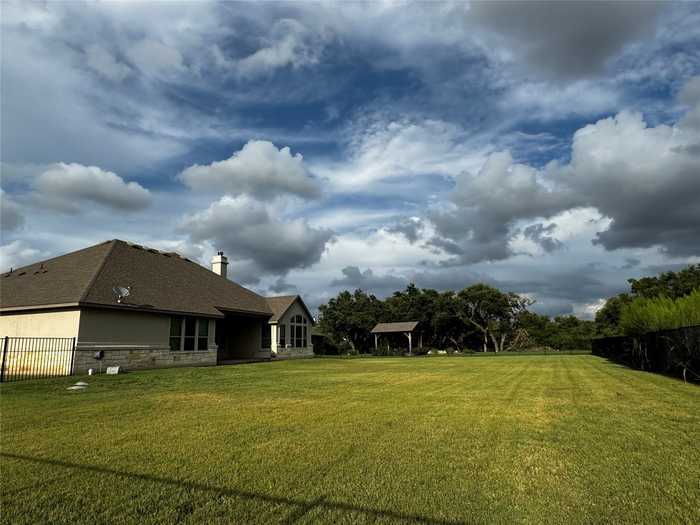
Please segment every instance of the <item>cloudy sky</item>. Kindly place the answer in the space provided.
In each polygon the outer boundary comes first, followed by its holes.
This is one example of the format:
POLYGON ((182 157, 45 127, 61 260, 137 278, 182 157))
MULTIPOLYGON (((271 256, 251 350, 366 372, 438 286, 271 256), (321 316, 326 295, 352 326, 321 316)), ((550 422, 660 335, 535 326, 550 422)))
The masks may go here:
POLYGON ((206 265, 215 251, 226 251, 233 278, 264 294, 302 293, 313 308, 343 289, 361 288, 383 296, 412 282, 422 287, 457 289, 481 281, 534 297, 540 313, 590 316, 603 298, 624 290, 628 279, 700 260, 700 4, 696 3, 342 3, 78 2, 2 2, 1 109, 2 267, 14 267, 116 237, 181 253, 206 265))

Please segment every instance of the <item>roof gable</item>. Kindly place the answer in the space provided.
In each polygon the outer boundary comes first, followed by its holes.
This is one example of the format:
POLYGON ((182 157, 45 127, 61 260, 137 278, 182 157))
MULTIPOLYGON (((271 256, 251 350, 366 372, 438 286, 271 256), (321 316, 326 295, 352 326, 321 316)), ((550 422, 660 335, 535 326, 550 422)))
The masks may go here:
POLYGON ((299 295, 290 295, 288 296, 283 296, 267 297, 266 300, 273 314, 269 321, 272 323, 278 322, 294 303, 298 301, 301 306, 304 310, 313 324, 315 324, 314 319, 308 308, 299 295))

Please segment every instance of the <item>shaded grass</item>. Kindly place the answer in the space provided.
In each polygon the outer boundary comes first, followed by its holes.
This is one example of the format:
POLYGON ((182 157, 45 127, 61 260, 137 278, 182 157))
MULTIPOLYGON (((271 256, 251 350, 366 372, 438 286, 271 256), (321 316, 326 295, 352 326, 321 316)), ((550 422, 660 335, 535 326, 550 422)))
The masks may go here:
POLYGON ((700 389, 669 378, 627 369, 593 356, 513 356, 506 359, 430 359, 306 360, 201 369, 164 370, 88 378, 89 389, 75 393, 64 390, 75 378, 1 385, 1 413, 2 523, 244 523, 472 523, 476 522, 591 523, 700 523, 700 389))

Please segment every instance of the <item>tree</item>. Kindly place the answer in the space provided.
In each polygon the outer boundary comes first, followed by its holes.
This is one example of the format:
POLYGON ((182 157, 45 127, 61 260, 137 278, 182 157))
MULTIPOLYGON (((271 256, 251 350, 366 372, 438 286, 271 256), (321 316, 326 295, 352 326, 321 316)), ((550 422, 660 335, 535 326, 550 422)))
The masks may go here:
POLYGON ((649 299, 661 297, 676 299, 690 295, 693 291, 700 288, 700 263, 686 267, 677 272, 670 271, 662 273, 658 276, 644 277, 637 279, 628 279, 631 294, 625 293, 609 298, 603 307, 597 312, 595 317, 596 333, 601 336, 623 335, 620 326, 621 314, 623 310, 637 298, 644 298, 649 299))
POLYGON ((319 325, 322 331, 329 336, 334 343, 341 347, 349 345, 352 350, 360 352, 369 350, 372 346, 371 330, 382 316, 383 305, 374 295, 370 295, 358 289, 353 293, 346 291, 340 293, 336 298, 332 299, 326 304, 319 307, 320 315, 319 325))
POLYGON ((481 332, 483 339, 482 351, 487 351, 490 338, 495 352, 513 348, 517 343, 522 334, 518 329, 517 324, 518 316, 528 308, 534 302, 530 299, 513 293, 506 293, 485 284, 477 284, 464 289, 457 294, 457 314, 464 323, 475 327, 481 332))
POLYGON ((645 277, 638 279, 628 279, 631 289, 632 294, 636 297, 652 298, 664 296, 673 299, 679 298, 688 295, 696 289, 700 288, 700 264, 695 264, 687 267, 677 272, 669 271, 654 277, 645 277))
POLYGON ((440 337, 436 327, 438 323, 444 323, 449 315, 447 311, 450 305, 444 294, 431 289, 419 289, 412 282, 402 292, 396 292, 384 301, 384 315, 381 321, 389 322, 416 321, 420 323, 420 328, 425 346, 434 346, 440 337))
POLYGON ((622 309, 632 301, 632 297, 629 294, 623 293, 608 299, 602 308, 596 312, 595 321, 595 329, 597 334, 601 336, 607 336, 620 335, 619 325, 622 309))

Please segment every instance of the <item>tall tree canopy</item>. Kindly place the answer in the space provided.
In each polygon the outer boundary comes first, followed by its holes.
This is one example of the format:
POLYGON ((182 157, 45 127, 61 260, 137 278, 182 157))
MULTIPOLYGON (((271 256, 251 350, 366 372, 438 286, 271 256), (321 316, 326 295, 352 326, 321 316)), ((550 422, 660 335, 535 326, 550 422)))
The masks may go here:
POLYGON ((638 298, 651 299, 663 297, 670 299, 676 299, 690 295, 695 290, 700 289, 700 263, 686 267, 677 272, 670 271, 662 273, 658 276, 644 277, 637 279, 627 279, 630 286, 630 293, 623 293, 608 299, 605 304, 596 314, 595 320, 596 324, 596 334, 604 336, 621 335, 623 331, 620 327, 621 315, 625 308, 638 298))
POLYGON ((670 299, 676 299, 690 294, 695 290, 700 288, 700 264, 695 264, 687 267, 677 272, 668 271, 654 277, 645 277, 638 279, 629 279, 632 294, 636 297, 652 298, 661 297, 666 297, 670 299))

